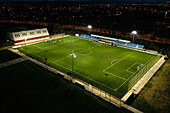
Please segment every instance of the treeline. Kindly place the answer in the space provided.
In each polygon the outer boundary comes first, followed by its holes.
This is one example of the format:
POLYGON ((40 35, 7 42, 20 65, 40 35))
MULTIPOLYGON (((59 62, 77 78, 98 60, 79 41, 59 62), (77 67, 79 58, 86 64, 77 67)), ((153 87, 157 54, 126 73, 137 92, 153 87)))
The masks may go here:
POLYGON ((1 28, 0 31, 0 47, 8 46, 13 45, 13 41, 11 39, 10 41, 9 35, 6 31, 5 33, 1 28))

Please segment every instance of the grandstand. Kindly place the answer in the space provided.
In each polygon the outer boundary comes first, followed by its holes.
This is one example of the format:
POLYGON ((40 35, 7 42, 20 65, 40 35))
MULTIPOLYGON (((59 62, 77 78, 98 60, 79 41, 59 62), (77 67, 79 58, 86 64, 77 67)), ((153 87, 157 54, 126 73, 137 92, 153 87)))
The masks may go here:
POLYGON ((127 43, 126 46, 132 47, 136 48, 137 46, 137 44, 127 43))
POLYGON ((137 48, 142 49, 144 48, 144 45, 137 45, 137 48))
POLYGON ((126 42, 117 41, 116 44, 122 45, 126 45, 126 42))
POLYGON ((45 39, 49 39, 49 34, 47 28, 43 28, 39 29, 35 29, 31 30, 26 29, 26 30, 13 31, 9 32, 9 33, 11 40, 13 40, 15 45, 17 45, 27 43, 41 40, 45 39))
POLYGON ((144 49, 144 45, 142 45, 130 43, 130 41, 126 40, 119 39, 115 38, 113 38, 102 36, 91 34, 91 36, 83 34, 81 34, 80 37, 87 38, 88 39, 89 38, 95 40, 100 40, 106 42, 113 43, 117 43, 115 44, 120 45, 133 48, 140 49, 144 49))

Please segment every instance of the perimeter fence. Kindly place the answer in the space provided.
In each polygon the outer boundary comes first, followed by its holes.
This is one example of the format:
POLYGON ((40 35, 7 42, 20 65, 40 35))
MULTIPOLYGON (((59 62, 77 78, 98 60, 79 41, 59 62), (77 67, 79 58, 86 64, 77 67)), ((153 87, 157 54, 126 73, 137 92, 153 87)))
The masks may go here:
POLYGON ((128 82, 128 91, 138 82, 149 69, 160 59, 160 56, 156 55, 158 56, 153 57, 150 61, 145 64, 143 68, 136 72, 134 76, 131 78, 130 79, 128 82))

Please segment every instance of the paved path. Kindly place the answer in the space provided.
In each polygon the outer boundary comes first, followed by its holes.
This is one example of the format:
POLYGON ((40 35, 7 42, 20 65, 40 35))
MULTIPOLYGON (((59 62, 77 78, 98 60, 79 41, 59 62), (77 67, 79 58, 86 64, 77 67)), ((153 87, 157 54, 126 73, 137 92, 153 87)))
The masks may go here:
POLYGON ((0 50, 4 50, 12 47, 13 46, 4 46, 6 47, 1 47, 0 50))
POLYGON ((8 66, 14 64, 27 60, 26 58, 22 57, 20 58, 19 58, 9 61, 5 62, 0 64, 0 68, 8 66))

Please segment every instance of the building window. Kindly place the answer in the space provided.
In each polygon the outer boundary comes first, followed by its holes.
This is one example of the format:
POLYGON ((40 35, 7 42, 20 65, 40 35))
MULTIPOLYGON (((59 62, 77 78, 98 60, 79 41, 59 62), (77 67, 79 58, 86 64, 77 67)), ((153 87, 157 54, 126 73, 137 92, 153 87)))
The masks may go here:
POLYGON ((46 33, 48 31, 44 30, 43 29, 43 33, 46 33))
POLYGON ((30 32, 30 35, 33 35, 34 33, 35 32, 30 32))
POLYGON ((20 37, 20 35, 19 34, 15 34, 15 37, 20 37))
POLYGON ((42 31, 37 31, 37 34, 40 34, 41 32, 42 31))
POLYGON ((27 36, 27 34, 26 33, 22 33, 22 36, 27 36))

